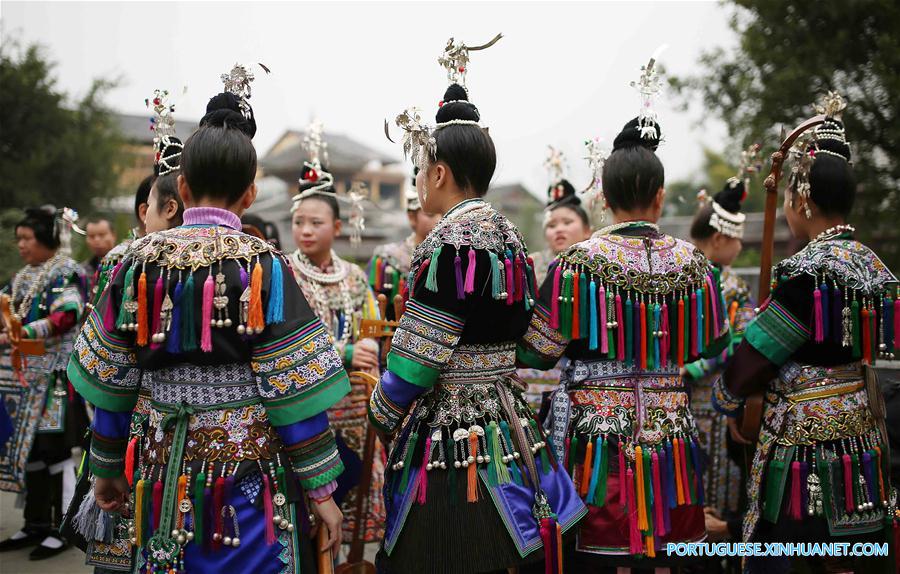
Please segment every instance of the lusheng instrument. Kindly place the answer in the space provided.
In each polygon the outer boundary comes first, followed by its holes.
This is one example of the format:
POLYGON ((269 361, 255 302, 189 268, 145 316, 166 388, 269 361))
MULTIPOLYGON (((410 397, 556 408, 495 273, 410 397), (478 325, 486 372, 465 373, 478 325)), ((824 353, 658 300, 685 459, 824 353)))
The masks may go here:
POLYGON ((7 334, 13 372, 23 385, 27 384, 24 378, 24 370, 27 366, 27 355, 40 356, 46 353, 45 343, 44 339, 31 339, 22 337, 22 323, 12 312, 12 302, 9 294, 0 294, 0 319, 2 319, 2 330, 7 334))

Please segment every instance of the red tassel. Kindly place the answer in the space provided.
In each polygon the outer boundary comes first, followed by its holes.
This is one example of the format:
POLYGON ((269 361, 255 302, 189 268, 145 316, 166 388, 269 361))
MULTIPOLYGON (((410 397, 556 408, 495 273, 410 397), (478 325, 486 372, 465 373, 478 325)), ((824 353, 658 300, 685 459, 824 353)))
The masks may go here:
POLYGON ((426 443, 421 466, 419 472, 419 477, 417 497, 418 504, 422 505, 426 504, 427 496, 428 471, 426 466, 429 462, 432 442, 431 436, 428 436, 426 443))
POLYGON ((626 479, 627 506, 629 534, 629 546, 631 555, 638 555, 642 553, 642 544, 641 535, 638 526, 638 512, 635 498, 634 481, 634 475, 633 470, 629 467, 625 473, 626 479))
POLYGON ((626 470, 624 454, 624 446, 621 437, 617 443, 618 453, 617 457, 618 459, 619 476, 619 503, 623 510, 626 511, 627 499, 627 490, 626 485, 627 481, 626 474, 626 470))
POLYGON ((658 454, 654 451, 651 455, 652 486, 654 495, 653 502, 653 510, 657 536, 661 537, 666 534, 663 512, 663 507, 666 503, 662 495, 661 482, 658 454))
POLYGON ((540 521, 540 535, 545 551, 545 574, 553 574, 553 567, 552 546, 550 526, 550 518, 542 518, 540 521))
POLYGON ((205 352, 212 352, 212 345, 211 332, 212 326, 214 286, 213 280, 212 267, 203 285, 202 310, 201 339, 201 350, 205 352))
POLYGON ((162 510, 162 503, 163 485, 162 481, 158 480, 154 483, 152 493, 153 525, 153 530, 156 531, 159 527, 162 510))
POLYGON ((506 305, 512 305, 515 299, 515 289, 513 273, 513 265, 511 260, 507 257, 504 261, 505 274, 506 280, 506 290, 507 292, 506 305))
POLYGON ((550 323, 550 327, 559 330, 559 314, 561 275, 561 263, 558 263, 554 271, 552 293, 550 323))
POLYGON ((524 264, 521 256, 515 258, 514 262, 515 282, 515 301, 518 302, 523 301, 525 289, 524 272, 524 264))
POLYGON ((624 335, 625 331, 624 321, 623 306, 621 295, 617 294, 615 297, 616 313, 616 319, 618 323, 617 332, 617 345, 616 349, 617 359, 620 362, 624 361, 625 355, 624 335))
POLYGON ((704 319, 704 331, 703 335, 704 339, 704 347, 709 346, 711 332, 710 325, 713 320, 713 316, 711 312, 711 296, 709 288, 704 284, 702 290, 703 291, 704 319))
POLYGON ((430 258, 425 260, 418 270, 415 277, 414 282, 410 289, 410 298, 413 298, 415 295, 415 291, 420 282, 421 277, 426 273, 428 268, 430 264, 430 258))
POLYGON ((137 333, 136 342, 138 346, 147 346, 149 339, 149 327, 148 312, 147 289, 147 279, 146 272, 142 270, 138 283, 138 290, 137 301, 138 305, 137 312, 137 322, 138 326, 137 333))
MULTIPOLYGON (((468 465, 467 486, 467 501, 473 503, 478 501, 478 488, 477 462, 473 461, 468 465)), ((475 432, 471 432, 469 436, 470 454, 471 457, 477 457, 478 441, 478 436, 475 432)))
POLYGON ((684 367, 684 351, 685 347, 684 332, 684 323, 685 315, 684 302, 683 298, 678 298, 677 319, 677 350, 677 363, 679 367, 684 367))
POLYGON ((848 514, 855 512, 855 505, 853 491, 853 480, 851 468, 851 459, 850 455, 845 453, 842 457, 844 484, 844 489, 845 509, 848 514))
POLYGON ((589 484, 591 479, 593 462, 593 449, 594 443, 589 437, 586 448, 586 453, 582 467, 581 480, 579 487, 579 494, 581 498, 586 498, 589 488, 589 484))
POLYGON ((225 479, 221 476, 215 480, 213 495, 213 510, 215 514, 215 527, 214 532, 220 535, 218 541, 213 540, 213 548, 217 550, 221 547, 221 537, 224 532, 224 517, 221 510, 224 504, 224 487, 225 479))
POLYGON ((267 545, 271 546, 276 540, 274 529, 273 516, 274 518, 273 504, 269 476, 262 472, 263 484, 263 501, 264 509, 265 531, 265 538, 267 545))
POLYGON ((791 493, 788 511, 790 518, 796 521, 800 521, 803 515, 801 509, 801 481, 800 462, 796 460, 791 463, 791 493))
POLYGON ((135 457, 138 438, 134 436, 129 442, 126 450, 125 459, 125 477, 130 488, 132 488, 134 484, 134 477, 135 457))

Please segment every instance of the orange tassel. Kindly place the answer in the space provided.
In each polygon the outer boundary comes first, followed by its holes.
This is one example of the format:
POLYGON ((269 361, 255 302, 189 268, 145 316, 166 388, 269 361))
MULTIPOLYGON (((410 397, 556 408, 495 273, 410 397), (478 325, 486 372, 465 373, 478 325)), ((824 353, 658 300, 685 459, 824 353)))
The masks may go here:
MULTIPOLYGON (((186 475, 183 474, 178 478, 177 487, 176 501, 180 501, 186 499, 187 479, 186 475)), ((178 512, 176 519, 177 528, 183 528, 184 513, 178 512)))
POLYGON ((148 318, 147 281, 146 271, 142 271, 138 283, 138 292, 137 301, 138 305, 137 312, 137 324, 138 326, 136 342, 138 346, 146 346, 148 342, 149 325, 148 318))
POLYGON ((265 327, 261 293, 263 269, 261 265, 258 260, 252 271, 250 284, 251 290, 249 306, 248 328, 253 330, 256 333, 260 333, 265 327))
POLYGON ((556 521, 556 531, 558 568, 558 573, 560 574, 564 573, 563 564, 563 551, 562 534, 563 534, 561 525, 556 521))
POLYGON ((739 306, 738 302, 736 300, 731 303, 729 310, 729 323, 732 327, 734 324, 737 310, 739 306))
MULTIPOLYGON (((468 469, 467 501, 473 503, 478 501, 477 476, 477 462, 474 461, 469 464, 468 469)), ((478 435, 473 432, 469 434, 470 456, 476 458, 477 458, 478 445, 478 435)))
POLYGON ((679 447, 679 439, 673 439, 673 447, 674 465, 676 485, 677 505, 682 505, 685 503, 684 486, 682 482, 681 467, 681 463, 680 459, 681 455, 681 450, 679 447))
POLYGON ((654 539, 652 535, 645 537, 646 555, 650 558, 655 558, 655 552, 654 539))
POLYGON ((643 469, 642 446, 635 446, 635 468, 636 498, 638 514, 638 529, 645 532, 649 528, 647 515, 643 469))
POLYGON ((593 460, 593 440, 588 440, 584 462, 581 475, 581 481, 579 487, 579 493, 582 498, 585 498, 588 492, 592 472, 593 460))
POLYGON ((138 439, 137 437, 132 437, 126 449, 125 462, 125 477, 130 488, 134 486, 134 475, 135 455, 138 439))

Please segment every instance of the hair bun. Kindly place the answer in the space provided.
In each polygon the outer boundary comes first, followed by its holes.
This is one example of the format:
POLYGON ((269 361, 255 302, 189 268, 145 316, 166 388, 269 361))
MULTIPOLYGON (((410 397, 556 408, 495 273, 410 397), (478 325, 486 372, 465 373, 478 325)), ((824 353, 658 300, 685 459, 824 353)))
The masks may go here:
POLYGON ((726 183, 721 191, 714 196, 713 200, 728 212, 736 214, 741 212, 742 203, 746 197, 746 189, 743 181, 736 178, 730 178, 726 183))
POLYGON ((850 146, 846 139, 845 129, 843 123, 839 120, 833 117, 828 117, 823 123, 815 129, 816 139, 811 147, 819 151, 825 151, 827 155, 835 154, 850 162, 852 157, 850 146))
POLYGON ((229 92, 222 92, 211 98, 207 104, 206 115, 200 120, 200 126, 208 126, 239 129, 252 139, 256 133, 257 127, 251 107, 249 119, 244 116, 241 109, 241 99, 229 92))
POLYGON ((574 187, 567 179, 562 179, 548 187, 548 206, 563 205, 581 205, 581 200, 577 195, 574 187))
POLYGON ((51 223, 55 220, 57 210, 55 206, 51 204, 46 204, 39 207, 30 207, 25 209, 25 213, 28 217, 40 220, 47 221, 51 223))
POLYGON ((436 115, 436 122, 443 123, 455 120, 461 120, 479 122, 480 116, 477 107, 468 101, 468 95, 465 89, 458 84, 454 83, 449 86, 446 90, 438 111, 436 115))
POLYGON ((654 123, 656 129, 656 133, 655 137, 643 137, 639 124, 637 116, 627 123, 616 137, 613 143, 613 152, 622 149, 637 147, 644 147, 655 153, 660 143, 662 135, 661 128, 658 123, 654 123))

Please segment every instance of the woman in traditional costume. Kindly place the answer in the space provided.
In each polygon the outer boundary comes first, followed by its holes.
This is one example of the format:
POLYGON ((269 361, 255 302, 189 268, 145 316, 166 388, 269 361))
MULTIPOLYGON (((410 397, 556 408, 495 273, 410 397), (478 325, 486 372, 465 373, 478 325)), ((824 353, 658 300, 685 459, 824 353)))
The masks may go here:
MULTIPOLYGON (((332 247, 342 228, 339 205, 331 174, 323 167, 324 147, 321 123, 315 122, 307 129, 306 144, 310 157, 300 182, 300 192, 294 198, 292 210, 292 229, 297 250, 289 256, 294 276, 313 310, 325 326, 347 369, 368 372, 377 377, 379 348, 375 339, 359 339, 359 323, 361 319, 379 319, 379 311, 365 274, 360 267, 339 257, 332 247)), ((347 541, 353 533, 357 491, 366 435, 365 401, 359 402, 357 396, 366 394, 365 389, 357 389, 328 411, 330 421, 337 434, 348 471, 340 481, 336 495, 344 512, 344 534, 347 541)), ((373 542, 382 539, 384 530, 384 505, 381 490, 383 483, 385 454, 382 444, 376 444, 371 485, 368 497, 364 541, 373 542)))
POLYGON ((26 266, 15 275, 11 285, 10 311, 21 326, 21 339, 43 339, 45 354, 23 356, 12 346, 18 338, 7 332, 0 333, 2 360, 0 367, 0 397, 8 409, 14 426, 0 469, 0 489, 24 493, 24 527, 0 544, 0 552, 36 546, 28 558, 34 560, 49 558, 66 549, 68 544, 58 531, 64 511, 74 493, 75 477, 71 448, 81 445, 88 422, 84 402, 70 387, 65 368, 84 306, 84 296, 79 277, 79 266, 69 255, 67 225, 74 223, 71 210, 57 210, 51 206, 26 210, 26 215, 16 226, 16 236, 19 252, 26 266))
POLYGON ((330 535, 325 548, 339 548, 341 513, 331 497, 343 467, 325 411, 349 392, 348 376, 323 324, 315 315, 290 274, 288 261, 268 243, 240 232, 240 215, 255 199, 256 154, 250 138, 255 132, 255 121, 248 100, 252 71, 237 65, 223 79, 226 91, 211 99, 199 129, 184 143, 178 186, 187 206, 183 226, 137 239, 81 331, 67 369, 75 387, 97 407, 90 454, 96 500, 103 511, 118 512, 128 503, 133 510, 130 531, 132 544, 139 549, 136 568, 154 572, 185 571, 296 572, 313 566, 316 557, 307 547, 308 505, 322 520, 330 535), (140 386, 148 386, 152 395, 145 437, 127 439, 140 386))
POLYGON ((377 386, 370 402, 370 421, 387 436, 394 437, 385 480, 387 526, 378 566, 387 572, 490 572, 545 558, 548 572, 557 572, 562 567, 562 535, 584 515, 584 507, 575 494, 568 476, 550 453, 544 437, 523 396, 524 385, 515 375, 515 342, 526 330, 535 294, 533 265, 518 229, 484 200, 496 163, 495 147, 463 85, 469 47, 450 41, 443 58, 452 82, 446 91, 433 129, 423 125, 415 109, 405 111, 396 121, 406 131, 405 146, 420 169, 416 184, 423 210, 443 216, 429 235, 415 250, 408 279, 409 298, 387 358, 388 369, 377 386))
POLYGON ((703 190, 700 195, 701 207, 694 219, 690 230, 691 240, 719 270, 726 311, 732 334, 731 343, 721 355, 708 359, 701 359, 685 365, 685 374, 691 390, 691 409, 699 431, 700 443, 707 456, 704 479, 706 507, 714 511, 713 516, 722 519, 734 519, 739 510, 744 482, 741 471, 734 460, 743 460, 742 448, 729 439, 725 418, 712 407, 712 385, 742 338, 747 325, 754 317, 754 303, 748 283, 733 271, 731 264, 741 251, 745 216, 741 211, 741 205, 747 194, 749 180, 742 165, 740 177, 729 178, 722 190, 710 199, 703 190))
POLYGON ((368 267, 369 277, 369 285, 379 294, 385 294, 388 304, 385 319, 396 320, 393 303, 396 295, 405 293, 407 277, 409 273, 413 251, 429 234, 439 219, 437 215, 429 214, 423 211, 415 187, 415 176, 411 185, 405 192, 406 211, 411 232, 406 238, 400 241, 377 246, 374 251, 368 267))
POLYGON ((578 530, 576 568, 591 569, 601 566, 666 566, 672 563, 664 557, 667 542, 695 542, 705 538, 701 454, 686 388, 678 369, 696 357, 718 355, 729 342, 729 330, 719 284, 719 273, 695 246, 660 232, 656 223, 661 215, 665 196, 663 167, 655 152, 662 136, 650 104, 658 82, 652 59, 638 85, 644 97, 640 116, 628 122, 615 139, 612 152, 602 168, 602 192, 615 222, 560 255, 544 282, 531 324, 518 349, 519 362, 535 368, 552 368, 564 354, 568 359, 559 388, 551 399, 551 441, 557 455, 573 477, 580 496, 588 503, 589 514, 578 530))
MULTIPOLYGON (((748 486, 749 506, 743 521, 744 540, 775 542, 883 542, 896 510, 896 496, 891 490, 883 400, 871 367, 877 358, 892 358, 897 345, 896 279, 873 251, 852 237, 855 229, 846 223, 856 195, 850 149, 840 117, 845 105, 839 95, 830 93, 821 109, 827 118, 810 134, 803 134, 789 155, 793 162, 782 208, 793 236, 810 241, 802 250, 774 266, 772 291, 713 389, 714 406, 728 417, 733 436, 743 441, 734 419, 741 412, 747 396, 764 392, 764 409, 748 486)), ((821 558, 823 571, 860 571, 865 562, 844 556, 821 558)))

